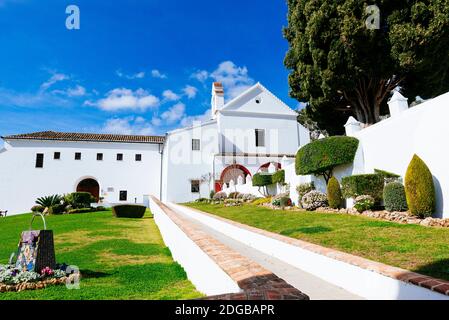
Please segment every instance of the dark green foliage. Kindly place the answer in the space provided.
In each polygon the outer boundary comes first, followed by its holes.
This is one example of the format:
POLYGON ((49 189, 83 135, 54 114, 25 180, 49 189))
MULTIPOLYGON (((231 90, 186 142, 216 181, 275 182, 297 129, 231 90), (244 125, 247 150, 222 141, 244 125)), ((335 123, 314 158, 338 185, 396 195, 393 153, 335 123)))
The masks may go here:
POLYGON ((45 208, 50 208, 54 206, 59 205, 62 199, 63 198, 59 195, 53 195, 51 196, 47 196, 39 198, 36 200, 36 204, 37 204, 45 208))
POLYGON ((216 192, 213 190, 211 190, 210 193, 210 199, 213 199, 216 192))
POLYGON ((375 203, 375 199, 372 196, 368 195, 361 195, 363 196, 358 196, 355 200, 354 208, 360 213, 364 212, 365 211, 370 210, 374 207, 375 203))
POLYGON ((276 172, 272 175, 272 183, 275 184, 284 184, 285 182, 285 170, 280 170, 276 172))
POLYGON ((73 208, 75 209, 82 208, 88 208, 92 205, 90 204, 96 202, 96 200, 90 193, 86 192, 75 192, 69 194, 64 197, 65 202, 73 208))
POLYGON ((336 209, 340 208, 343 202, 341 190, 339 181, 334 177, 332 177, 329 181, 327 188, 327 195, 329 206, 330 207, 336 209))
POLYGON ((289 81, 291 90, 290 95, 299 101, 310 103, 306 110, 308 116, 331 134, 343 131, 343 125, 350 115, 354 115, 362 123, 375 123, 380 121, 380 115, 388 113, 387 102, 391 90, 400 85, 405 95, 411 100, 419 95, 426 98, 434 97, 449 90, 449 7, 447 0, 409 0, 405 1, 387 0, 377 2, 345 0, 288 0, 288 27, 284 29, 284 35, 289 43, 289 50, 285 58, 284 65, 291 70, 289 81), (367 18, 366 5, 376 4, 380 11, 380 28, 375 30, 368 29, 365 24, 367 18))
POLYGON ((378 202, 382 200, 383 191, 384 185, 384 179, 382 175, 376 174, 365 174, 363 175, 357 175, 346 177, 342 179, 342 193, 345 198, 355 198, 359 196, 366 195, 370 195, 378 202))
POLYGON ((386 185, 384 189, 383 196, 384 201, 386 210, 391 212, 396 211, 407 211, 408 208, 406 198, 405 189, 402 183, 396 182, 391 182, 386 185))
POLYGON ((332 171, 336 166, 351 163, 353 162, 358 148, 359 142, 355 137, 334 136, 332 137, 326 138, 314 141, 301 148, 296 155, 296 173, 299 175, 307 175, 311 174, 318 175, 323 175, 327 183, 332 175, 332 171))
POLYGON ((374 169, 375 173, 379 174, 383 176, 386 184, 393 182, 398 182, 401 180, 401 176, 397 174, 382 170, 378 169, 374 169))
POLYGON ((408 168, 405 178, 405 187, 407 203, 411 213, 422 218, 431 216, 435 211, 435 206, 436 202, 435 197, 435 186, 434 186, 432 174, 427 166, 422 159, 415 155, 412 160, 408 168))
POLYGON ((112 211, 114 216, 120 218, 143 218, 143 215, 144 217, 146 211, 146 207, 141 205, 118 205, 112 207, 112 211))
POLYGON ((262 187, 268 186, 273 184, 272 178, 272 174, 260 173, 258 173, 253 176, 252 181, 253 186, 262 187))
POLYGON ((231 192, 228 197, 230 199, 235 199, 239 197, 240 193, 238 192, 231 192))
POLYGON ((68 211, 67 213, 70 214, 82 214, 87 213, 96 212, 97 210, 93 208, 80 208, 76 209, 73 209, 68 211))
POLYGON ((33 206, 30 210, 33 212, 38 212, 42 213, 44 210, 46 208, 40 205, 37 205, 33 206))

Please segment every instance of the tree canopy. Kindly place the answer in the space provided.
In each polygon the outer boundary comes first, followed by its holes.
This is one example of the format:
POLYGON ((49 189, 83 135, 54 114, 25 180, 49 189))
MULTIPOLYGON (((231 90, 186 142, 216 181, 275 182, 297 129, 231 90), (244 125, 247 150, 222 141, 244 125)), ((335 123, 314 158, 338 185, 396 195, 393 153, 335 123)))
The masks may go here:
POLYGON ((290 47, 285 59, 285 66, 291 70, 289 81, 291 89, 291 96, 302 102, 309 102, 306 114, 331 134, 341 133, 345 122, 351 114, 361 122, 371 124, 380 121, 380 116, 388 112, 387 101, 391 91, 399 85, 402 93, 412 101, 417 97, 430 98, 443 93, 449 90, 449 0, 380 0, 375 2, 380 10, 380 29, 368 29, 365 23, 369 15, 365 9, 372 2, 355 0, 288 0, 288 27, 284 29, 284 34, 289 43, 290 47))

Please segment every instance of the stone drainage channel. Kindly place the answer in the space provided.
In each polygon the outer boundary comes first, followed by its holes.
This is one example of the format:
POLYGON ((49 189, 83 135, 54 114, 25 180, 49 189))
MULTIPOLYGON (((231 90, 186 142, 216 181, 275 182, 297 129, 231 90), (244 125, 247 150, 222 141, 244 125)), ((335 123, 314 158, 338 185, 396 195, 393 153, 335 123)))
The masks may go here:
POLYGON ((185 214, 175 205, 171 204, 167 204, 176 214, 190 222, 198 228, 223 244, 237 252, 243 256, 257 263, 263 267, 277 275, 291 285, 309 296, 311 300, 358 300, 362 298, 343 289, 282 261, 259 251, 244 244, 210 227, 199 221, 192 218, 185 214))

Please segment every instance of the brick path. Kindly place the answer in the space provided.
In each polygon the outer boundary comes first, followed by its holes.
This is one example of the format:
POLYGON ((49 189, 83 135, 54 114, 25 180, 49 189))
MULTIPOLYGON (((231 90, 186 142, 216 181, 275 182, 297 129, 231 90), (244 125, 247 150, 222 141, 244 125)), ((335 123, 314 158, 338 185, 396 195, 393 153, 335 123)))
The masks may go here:
POLYGON ((309 300, 309 297, 274 274, 253 261, 241 255, 223 244, 201 230, 192 223, 153 197, 153 201, 159 205, 170 219, 193 241, 220 267, 236 282, 243 292, 235 294, 229 294, 205 298, 211 300, 309 300))

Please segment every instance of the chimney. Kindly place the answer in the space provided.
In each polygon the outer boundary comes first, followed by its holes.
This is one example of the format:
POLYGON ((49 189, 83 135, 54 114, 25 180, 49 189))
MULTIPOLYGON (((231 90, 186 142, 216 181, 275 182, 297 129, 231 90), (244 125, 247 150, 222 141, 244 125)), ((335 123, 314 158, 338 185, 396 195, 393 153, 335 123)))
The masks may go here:
POLYGON ((361 131, 362 127, 360 122, 355 119, 354 117, 350 116, 347 122, 344 127, 345 127, 346 135, 349 136, 354 136, 354 134, 360 131, 361 131))
POLYGON ((224 104, 224 92, 223 85, 219 82, 214 82, 212 86, 212 98, 211 102, 212 112, 212 116, 215 120, 217 112, 223 108, 224 104))
POLYGON ((404 111, 408 109, 408 99, 401 95, 400 91, 395 91, 392 97, 388 103, 391 117, 395 117, 397 116, 404 111))

